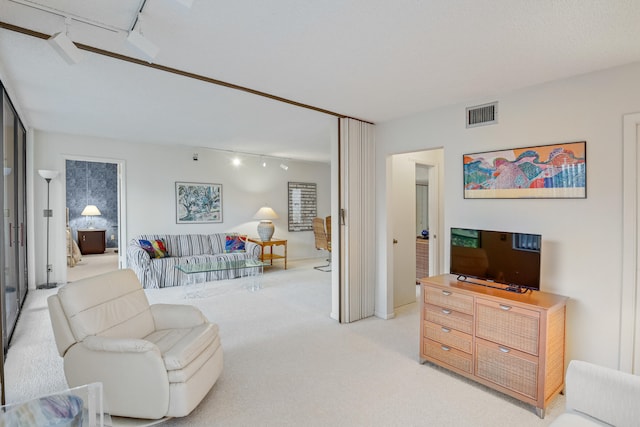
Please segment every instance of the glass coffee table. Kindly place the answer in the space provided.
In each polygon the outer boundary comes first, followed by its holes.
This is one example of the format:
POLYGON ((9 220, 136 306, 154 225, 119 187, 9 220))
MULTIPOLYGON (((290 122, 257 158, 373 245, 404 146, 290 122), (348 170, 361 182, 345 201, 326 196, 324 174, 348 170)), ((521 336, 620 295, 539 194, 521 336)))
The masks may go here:
POLYGON ((258 260, 250 259, 248 260, 216 261, 197 263, 176 265, 175 268, 180 272, 180 284, 185 290, 185 297, 188 298, 200 297, 204 296, 204 284, 207 280, 207 273, 214 272, 221 272, 233 270, 237 270, 240 274, 240 278, 249 278, 248 289, 256 291, 262 288, 262 279, 265 263, 258 260))

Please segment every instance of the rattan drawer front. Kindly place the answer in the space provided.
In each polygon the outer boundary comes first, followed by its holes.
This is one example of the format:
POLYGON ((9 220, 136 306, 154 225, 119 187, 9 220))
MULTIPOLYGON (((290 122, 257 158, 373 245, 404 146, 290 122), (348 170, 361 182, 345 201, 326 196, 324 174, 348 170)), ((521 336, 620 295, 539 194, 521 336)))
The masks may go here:
POLYGON ((425 356, 435 359, 447 365, 468 373, 472 373, 473 365, 473 361, 471 355, 431 340, 424 339, 423 350, 425 356))
POLYGON ((473 330, 473 317, 469 315, 440 307, 434 306, 426 303, 424 307, 425 312, 424 315, 426 320, 436 324, 460 331, 469 334, 471 334, 473 330))
POLYGON ((476 306, 476 336, 515 349, 529 353, 534 355, 538 355, 539 332, 540 316, 539 312, 481 299, 477 299, 476 306))
POLYGON ((527 397, 536 400, 537 394, 538 364, 536 358, 524 353, 481 340, 476 340, 476 376, 483 378, 508 389, 522 394, 527 397))
POLYGON ((427 286, 425 286, 425 303, 431 304, 468 314, 473 314, 473 296, 461 294, 450 290, 427 286))
POLYGON ((464 333, 429 322, 424 322, 424 337, 441 343, 447 346, 455 348, 470 354, 472 351, 472 336, 464 333))

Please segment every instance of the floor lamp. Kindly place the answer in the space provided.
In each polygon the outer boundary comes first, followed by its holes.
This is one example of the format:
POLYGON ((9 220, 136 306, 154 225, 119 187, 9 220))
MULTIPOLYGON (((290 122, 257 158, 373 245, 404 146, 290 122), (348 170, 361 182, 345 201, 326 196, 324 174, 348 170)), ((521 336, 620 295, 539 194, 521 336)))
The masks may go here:
POLYGON ((44 178, 47 183, 47 207, 44 211, 44 217, 46 217, 46 236, 47 234, 46 242, 46 283, 37 286, 38 289, 49 289, 57 287, 57 283, 50 283, 50 277, 51 267, 49 263, 49 236, 50 238, 49 227, 50 219, 52 216, 52 211, 50 208, 50 184, 51 180, 57 176, 59 172, 52 170, 38 170, 39 175, 44 178))

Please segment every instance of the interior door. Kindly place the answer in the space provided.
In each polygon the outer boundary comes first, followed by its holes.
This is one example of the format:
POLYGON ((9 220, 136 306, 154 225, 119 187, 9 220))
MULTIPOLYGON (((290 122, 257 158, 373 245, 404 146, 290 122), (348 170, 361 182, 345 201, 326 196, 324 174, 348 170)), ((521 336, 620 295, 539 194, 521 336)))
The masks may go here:
POLYGON ((393 210, 392 214, 393 228, 393 270, 394 308, 411 303, 416 302, 416 243, 415 226, 416 222, 415 167, 415 162, 406 155, 395 155, 392 159, 392 191, 391 195, 393 210))

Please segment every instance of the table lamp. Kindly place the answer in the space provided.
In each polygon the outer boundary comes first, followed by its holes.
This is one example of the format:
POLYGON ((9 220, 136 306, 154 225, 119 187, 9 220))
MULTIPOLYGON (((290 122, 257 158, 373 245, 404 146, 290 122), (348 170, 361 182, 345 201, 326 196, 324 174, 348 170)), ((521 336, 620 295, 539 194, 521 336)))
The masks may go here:
MULTIPOLYGON (((102 214, 101 213, 98 208, 94 205, 87 205, 83 210, 80 215, 87 217, 95 216, 99 216, 102 214)), ((88 228, 90 229, 94 229, 92 221, 87 218, 88 224, 88 228)))
POLYGON ((274 233, 275 228, 271 220, 279 218, 273 209, 267 206, 264 206, 259 209, 254 216, 254 219, 260 220, 257 229, 260 240, 265 241, 270 241, 274 233))

